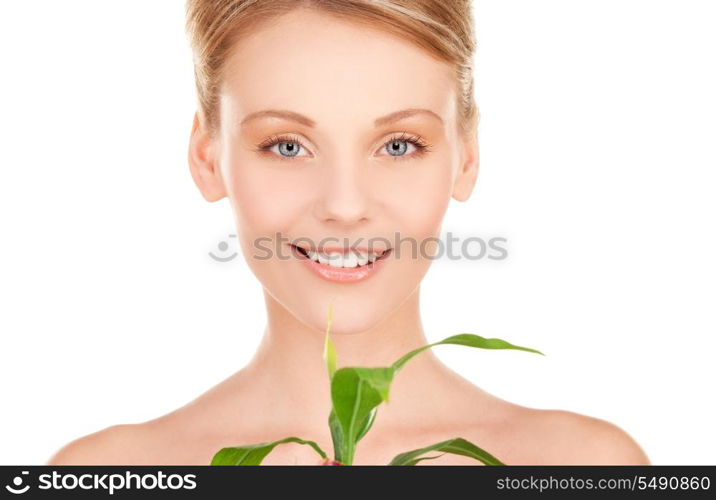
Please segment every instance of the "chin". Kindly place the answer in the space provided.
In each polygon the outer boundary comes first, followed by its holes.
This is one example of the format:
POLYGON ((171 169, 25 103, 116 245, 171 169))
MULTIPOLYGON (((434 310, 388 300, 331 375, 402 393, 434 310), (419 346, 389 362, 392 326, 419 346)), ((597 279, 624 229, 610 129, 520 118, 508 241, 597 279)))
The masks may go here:
MULTIPOLYGON (((331 335, 358 335, 375 327, 392 314, 402 301, 401 300, 393 301, 383 295, 359 297, 337 295, 333 301, 333 318, 331 328, 331 335)), ((323 301, 312 296, 313 300, 295 305, 295 309, 292 311, 295 317, 312 328, 324 333, 326 329, 328 306, 331 301, 327 296, 323 301)))

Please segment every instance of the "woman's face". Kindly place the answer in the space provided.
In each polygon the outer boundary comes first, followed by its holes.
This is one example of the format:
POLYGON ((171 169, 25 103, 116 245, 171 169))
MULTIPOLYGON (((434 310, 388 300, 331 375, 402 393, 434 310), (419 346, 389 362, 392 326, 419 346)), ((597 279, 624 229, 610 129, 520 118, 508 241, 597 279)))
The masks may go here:
POLYGON ((209 141, 196 120, 190 155, 193 176, 207 199, 229 198, 234 212, 240 244, 249 266, 271 296, 304 324, 323 331, 328 303, 334 301, 334 334, 361 332, 379 323, 415 292, 437 248, 435 244, 450 197, 466 200, 474 184, 477 168, 477 139, 462 141, 458 134, 456 84, 451 68, 414 45, 387 33, 358 26, 313 11, 295 10, 239 41, 227 63, 220 102, 220 131, 214 139, 209 141), (290 247, 291 242, 325 255, 330 264, 314 263, 290 247), (393 249, 370 266, 371 254, 360 254, 355 247, 371 248, 376 256, 386 249, 393 249), (351 253, 362 267, 335 268, 340 254, 348 256, 341 266, 355 266, 351 253), (390 114, 407 109, 428 110, 400 116, 390 114), (278 109, 282 114, 260 112, 278 109))

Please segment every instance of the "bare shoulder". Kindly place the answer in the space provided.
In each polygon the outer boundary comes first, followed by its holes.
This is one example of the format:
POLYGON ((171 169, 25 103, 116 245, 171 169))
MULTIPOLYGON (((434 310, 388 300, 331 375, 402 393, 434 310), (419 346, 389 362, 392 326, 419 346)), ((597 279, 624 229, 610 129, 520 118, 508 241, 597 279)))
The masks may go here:
MULTIPOLYGON (((153 419, 137 423, 114 425, 73 440, 59 449, 49 459, 46 465, 204 465, 209 464, 215 452, 227 442, 231 442, 231 434, 222 433, 220 429, 224 429, 222 416, 227 412, 213 400, 217 391, 213 389, 201 397, 171 412, 153 419)), ((229 430, 234 431, 233 425, 229 430)))
POLYGON ((143 450, 147 448, 144 444, 149 436, 148 431, 145 424, 122 424, 112 426, 76 439, 63 446, 48 460, 47 465, 134 465, 146 462, 147 457, 143 450))
POLYGON ((55 452, 53 456, 48 460, 47 465, 204 465, 209 464, 213 455, 226 441, 226 437, 213 431, 214 426, 197 424, 197 416, 179 411, 171 413, 145 422, 115 425, 73 440, 55 452))
POLYGON ((546 463, 558 465, 651 465, 647 455, 637 442, 623 429, 615 424, 602 419, 564 410, 541 410, 524 408, 517 420, 525 425, 531 437, 530 441, 536 452, 540 453, 546 463))

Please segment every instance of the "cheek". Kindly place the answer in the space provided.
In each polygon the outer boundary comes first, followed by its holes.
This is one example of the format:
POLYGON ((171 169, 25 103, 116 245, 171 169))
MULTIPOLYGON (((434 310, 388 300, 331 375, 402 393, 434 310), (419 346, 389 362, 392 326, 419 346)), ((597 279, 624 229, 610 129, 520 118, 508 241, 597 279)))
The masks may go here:
POLYGON ((297 170, 274 168, 247 162, 234 165, 232 177, 229 183, 232 203, 241 231, 255 235, 274 235, 278 232, 283 232, 303 216, 312 199, 315 183, 297 170))
POLYGON ((401 236, 411 236, 417 238, 421 238, 437 235, 450 200, 452 181, 450 159, 441 159, 431 162, 426 162, 415 166, 412 172, 402 176, 399 182, 391 183, 391 193, 387 195, 390 202, 390 211, 398 225, 394 230, 402 232, 401 236))
POLYGON ((293 170, 282 165, 263 162, 234 150, 227 154, 223 159, 222 170, 234 216, 240 245, 244 256, 255 273, 261 275, 273 268, 271 264, 275 258, 286 259, 290 258, 285 239, 305 214, 314 195, 315 183, 298 169, 293 170), (282 236, 284 240, 278 240, 276 235, 282 236))

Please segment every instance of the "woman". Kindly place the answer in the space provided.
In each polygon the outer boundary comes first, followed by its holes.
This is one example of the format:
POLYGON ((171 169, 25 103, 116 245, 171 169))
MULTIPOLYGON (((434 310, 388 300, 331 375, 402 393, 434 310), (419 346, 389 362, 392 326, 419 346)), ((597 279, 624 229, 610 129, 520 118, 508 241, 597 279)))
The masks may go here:
MULTIPOLYGON (((241 247, 250 268, 263 285, 268 321, 259 349, 248 365, 187 405, 148 422, 113 426, 76 440, 57 452, 49 464, 208 464, 217 449, 298 436, 318 442, 323 449, 332 449, 327 419, 330 409, 329 387, 322 355, 328 303, 333 303, 332 337, 342 365, 386 366, 413 348, 428 343, 421 326, 418 291, 436 248, 413 254, 413 245, 437 237, 450 199, 468 200, 478 173, 477 112, 472 90, 472 57, 475 46, 469 1, 248 0, 188 0, 187 25, 192 42, 199 104, 190 137, 189 163, 193 179, 207 201, 229 198, 234 213, 241 247)), ((374 426, 357 448, 354 464, 387 464, 397 453, 460 436, 482 447, 507 464, 649 464, 646 455, 629 435, 612 423, 567 411, 532 409, 511 403, 485 392, 444 365, 429 349, 408 364, 394 381, 389 404, 381 406, 374 426)), ((291 443, 276 447, 263 464, 316 464, 319 460, 311 448, 291 443)), ((478 464, 465 457, 447 454, 429 464, 478 464)))

